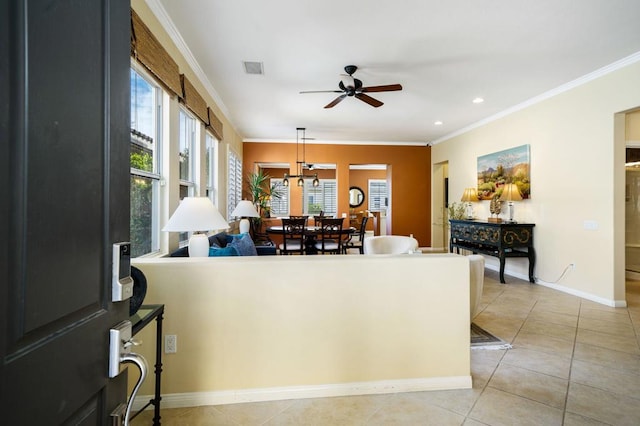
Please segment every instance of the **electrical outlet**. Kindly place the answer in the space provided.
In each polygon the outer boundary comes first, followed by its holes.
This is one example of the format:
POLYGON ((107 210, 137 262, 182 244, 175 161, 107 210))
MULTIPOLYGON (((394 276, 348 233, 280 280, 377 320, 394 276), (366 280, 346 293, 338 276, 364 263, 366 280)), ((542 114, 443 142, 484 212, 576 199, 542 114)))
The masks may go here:
POLYGON ((177 351, 177 336, 175 335, 165 335, 165 353, 176 353, 177 351))
POLYGON ((571 270, 575 270, 575 263, 573 262, 569 264, 571 270))

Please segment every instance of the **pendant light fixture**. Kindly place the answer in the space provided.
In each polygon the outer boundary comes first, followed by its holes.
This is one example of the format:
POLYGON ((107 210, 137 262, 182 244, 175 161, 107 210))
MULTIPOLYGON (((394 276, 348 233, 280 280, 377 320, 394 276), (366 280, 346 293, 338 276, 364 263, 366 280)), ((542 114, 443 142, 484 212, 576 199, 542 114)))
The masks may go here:
POLYGON ((290 178, 297 178, 297 187, 304 187, 304 178, 313 178, 312 185, 315 187, 319 186, 319 181, 317 175, 317 173, 308 175, 304 175, 304 168, 307 167, 306 158, 306 147, 305 143, 306 139, 306 128, 297 128, 296 143, 296 175, 291 175, 287 173, 284 173, 283 186, 288 187, 290 178), (302 138, 302 147, 300 150, 300 141, 302 138), (302 158, 300 161, 300 152, 302 152, 302 158))

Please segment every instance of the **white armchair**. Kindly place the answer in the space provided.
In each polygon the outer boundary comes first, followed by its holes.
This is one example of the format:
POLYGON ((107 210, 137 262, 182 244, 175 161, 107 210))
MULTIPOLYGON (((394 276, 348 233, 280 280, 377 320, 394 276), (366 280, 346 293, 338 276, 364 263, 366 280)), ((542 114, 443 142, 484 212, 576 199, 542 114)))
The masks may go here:
POLYGON ((375 236, 364 239, 364 254, 399 254, 412 252, 417 250, 419 246, 418 242, 415 238, 407 236, 391 235, 387 235, 383 236, 375 236))

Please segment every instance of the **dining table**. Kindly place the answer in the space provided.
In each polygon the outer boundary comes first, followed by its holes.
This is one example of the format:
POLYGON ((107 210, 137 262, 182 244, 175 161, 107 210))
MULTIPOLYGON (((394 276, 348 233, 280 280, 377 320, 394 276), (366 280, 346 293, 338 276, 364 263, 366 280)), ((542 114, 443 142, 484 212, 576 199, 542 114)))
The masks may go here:
MULTIPOLYGON (((318 251, 315 246, 318 237, 321 233, 321 227, 314 225, 307 225, 304 232, 305 236, 305 254, 311 255, 315 255, 318 251)), ((283 230, 283 225, 274 225, 266 228, 266 232, 271 236, 282 236, 283 230)), ((341 230, 341 235, 344 235, 343 243, 348 240, 349 236, 357 232, 356 227, 346 227, 341 230)))

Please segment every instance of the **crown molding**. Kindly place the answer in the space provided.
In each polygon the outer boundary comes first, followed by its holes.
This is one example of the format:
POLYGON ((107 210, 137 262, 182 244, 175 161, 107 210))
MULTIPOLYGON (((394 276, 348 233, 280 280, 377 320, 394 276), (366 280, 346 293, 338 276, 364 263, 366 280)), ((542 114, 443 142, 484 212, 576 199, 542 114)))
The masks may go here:
MULTIPOLYGON (((432 145, 428 142, 412 142, 390 141, 351 141, 329 140, 316 140, 312 141, 306 140, 304 144, 311 145, 364 145, 371 146, 369 145, 388 146, 422 146, 426 147, 432 145)), ((293 144, 297 143, 296 140, 286 139, 280 140, 253 138, 245 138, 242 142, 259 143, 276 143, 293 144)))
POLYGON ((232 119, 228 109, 201 67, 185 41, 169 16, 166 10, 159 0, 145 0, 150 9, 176 46, 192 70, 203 85, 208 93, 213 99, 216 105, 221 111, 232 125, 235 129, 236 126, 232 119))
POLYGON ((583 85, 606 75, 610 73, 626 67, 640 61, 640 52, 635 53, 615 62, 546 92, 532 98, 477 122, 431 141, 434 145, 465 133, 475 129, 536 104, 583 85))

